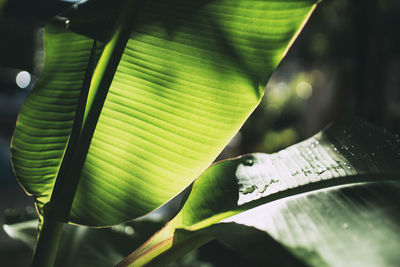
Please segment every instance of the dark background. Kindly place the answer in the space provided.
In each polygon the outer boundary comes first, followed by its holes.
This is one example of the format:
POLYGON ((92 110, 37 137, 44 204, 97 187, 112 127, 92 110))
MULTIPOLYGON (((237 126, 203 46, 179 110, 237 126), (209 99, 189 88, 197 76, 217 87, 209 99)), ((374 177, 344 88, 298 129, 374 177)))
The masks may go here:
MULTIPOLYGON (((313 135, 331 121, 354 114, 394 133, 400 133, 400 0, 324 0, 318 7, 291 50, 271 78, 267 86, 266 96, 242 129, 219 157, 224 158, 251 152, 274 152, 313 135)), ((44 17, 61 7, 53 7, 37 13, 34 4, 21 1, 14 1, 13 16, 0 17, 0 225, 4 222, 5 209, 32 207, 32 201, 18 185, 12 172, 9 156, 9 146, 19 109, 40 72, 43 60, 40 23, 31 20, 35 15, 44 17), (16 76, 21 71, 29 72, 32 78, 28 88, 19 88, 15 82, 16 76)), ((20 243, 12 240, 0 228, 0 262, 6 266, 10 262, 23 267, 28 264, 31 252, 20 243)), ((199 251, 200 255, 210 255, 209 251, 220 247, 214 242, 199 251)), ((218 258, 230 258, 238 264, 241 261, 222 249, 218 258)), ((214 259, 214 264, 218 264, 218 259, 214 259)))

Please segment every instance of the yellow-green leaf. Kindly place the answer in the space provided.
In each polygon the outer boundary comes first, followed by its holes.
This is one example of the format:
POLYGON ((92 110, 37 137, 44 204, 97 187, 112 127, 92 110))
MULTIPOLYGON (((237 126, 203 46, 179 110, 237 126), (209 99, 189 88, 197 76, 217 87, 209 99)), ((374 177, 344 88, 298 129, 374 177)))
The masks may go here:
MULTIPOLYGON (((155 0, 127 2, 120 11, 122 13, 104 50, 99 49, 99 60, 93 75, 81 135, 66 173, 66 184, 73 180, 79 180, 69 216, 69 222, 95 226, 112 225, 141 216, 160 206, 185 188, 208 167, 241 126, 260 101, 266 81, 281 60, 313 10, 316 0, 285 1, 225 0, 203 1, 169 1, 155 0), (127 31, 129 35, 126 44, 124 37, 127 31), (120 60, 118 49, 122 52, 120 60)), ((12 147, 13 164, 19 181, 26 191, 34 196, 41 212, 51 195, 71 130, 76 105, 87 69, 92 42, 90 38, 71 33, 67 27, 75 28, 72 16, 63 27, 47 26, 47 62, 42 76, 23 107, 17 125, 12 147)))

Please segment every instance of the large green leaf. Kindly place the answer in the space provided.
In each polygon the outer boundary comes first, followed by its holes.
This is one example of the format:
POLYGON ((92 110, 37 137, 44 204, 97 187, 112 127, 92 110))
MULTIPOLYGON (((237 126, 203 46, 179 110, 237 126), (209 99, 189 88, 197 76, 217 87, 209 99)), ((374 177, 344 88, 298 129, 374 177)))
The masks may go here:
POLYGON ((274 154, 252 154, 235 159, 220 162, 212 166, 195 181, 187 200, 178 215, 173 219, 160 231, 141 247, 123 261, 120 266, 141 266, 145 264, 162 265, 216 237, 212 225, 231 216, 268 202, 305 192, 332 186, 359 182, 374 181, 400 180, 400 138, 386 133, 364 122, 354 119, 348 119, 332 125, 323 131, 300 143, 274 154))
POLYGON ((316 191, 278 200, 239 214, 227 219, 207 230, 214 236, 252 261, 258 266, 268 263, 272 266, 295 266, 289 261, 303 261, 305 265, 322 266, 399 266, 400 262, 398 255, 400 248, 400 208, 398 204, 400 200, 400 181, 390 182, 372 182, 341 186, 316 191), (273 248, 275 253, 269 253, 273 248))
POLYGON ((94 40, 67 31, 55 25, 48 25, 44 37, 46 49, 46 56, 45 67, 37 84, 27 98, 20 112, 12 143, 12 163, 18 180, 27 192, 33 196, 41 216, 43 205, 49 201, 57 172, 64 153, 65 148, 69 138, 80 93, 87 68, 94 40))
POLYGON ((70 222, 97 226, 112 225, 141 216, 158 207, 189 185, 215 158, 240 127, 259 102, 267 79, 284 55, 315 6, 315 0, 283 1, 227 0, 185 1, 181 0, 169 1, 155 0, 151 1, 128 1, 122 8, 115 29, 101 54, 92 77, 87 105, 82 114, 77 113, 77 118, 83 117, 83 125, 75 127, 76 144, 69 139, 80 91, 90 75, 89 65, 96 64, 97 60, 89 60, 92 43, 90 38, 69 32, 69 26, 75 30, 78 26, 74 25, 74 18, 65 21, 67 26, 46 26, 46 65, 39 82, 27 99, 18 120, 12 146, 13 165, 19 181, 28 193, 34 195, 40 213, 49 201, 57 175, 65 178, 57 188, 66 196, 75 193, 75 182, 79 179, 69 218, 70 222), (68 140, 72 149, 66 149, 68 140))

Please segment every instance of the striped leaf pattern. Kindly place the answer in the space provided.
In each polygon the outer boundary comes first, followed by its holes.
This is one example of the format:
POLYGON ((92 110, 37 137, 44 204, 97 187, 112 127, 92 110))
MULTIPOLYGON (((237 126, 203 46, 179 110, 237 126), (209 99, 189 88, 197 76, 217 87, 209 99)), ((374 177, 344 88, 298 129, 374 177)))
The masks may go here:
POLYGON ((84 77, 93 43, 91 39, 67 31, 62 27, 54 25, 48 25, 44 34, 46 50, 46 59, 44 68, 40 78, 34 89, 27 98, 20 112, 13 138, 11 150, 12 162, 18 181, 28 193, 34 196, 38 209, 41 215, 43 205, 49 201, 57 172, 68 141, 84 77))
MULTIPOLYGON (((165 266, 168 262, 221 235, 226 239, 235 234, 234 230, 228 234, 223 223, 235 223, 253 226, 272 234, 278 240, 295 250, 295 246, 304 246, 313 250, 321 244, 316 241, 303 242, 307 232, 285 226, 280 216, 284 216, 286 224, 294 221, 285 210, 286 204, 291 205, 289 196, 297 197, 301 193, 311 192, 318 189, 327 189, 334 186, 356 184, 373 181, 382 183, 400 180, 400 137, 389 134, 365 122, 355 119, 348 119, 332 125, 309 139, 274 154, 266 154, 258 153, 216 163, 204 172, 194 183, 186 202, 178 214, 161 230, 117 266, 165 266), (271 217, 276 220, 281 219, 277 231, 266 218, 271 217), (261 207, 270 204, 267 212, 250 211, 256 207, 261 207), (282 234, 289 235, 287 240, 275 232, 280 230, 282 234), (298 234, 295 238, 289 236, 298 234)), ((310 224, 312 220, 307 216, 320 216, 318 212, 304 212, 298 207, 289 210, 299 217, 305 216, 310 224)), ((331 208, 340 211, 336 206, 329 202, 333 199, 321 197, 327 209, 331 208)), ((347 221, 352 218, 339 213, 334 216, 347 221)), ((342 210, 347 211, 353 207, 346 208, 342 200, 342 210)), ((326 242, 325 237, 322 233, 318 238, 326 242)), ((335 234, 327 228, 324 233, 335 234)), ((314 209, 315 201, 307 208, 314 209)), ((340 195, 334 197, 340 203, 340 195)), ((336 242, 337 246, 343 246, 341 242, 336 242)), ((325 226, 316 224, 314 228, 325 226)), ((374 215, 379 214, 375 207, 374 215)), ((297 225, 305 226, 306 222, 297 225)), ((353 210, 360 214, 360 210, 353 210)), ((319 254, 323 249, 318 249, 319 254)), ((302 257, 309 255, 304 253, 302 257)))
MULTIPOLYGON (((266 81, 283 57, 315 6, 315 1, 307 0, 291 1, 257 1, 253 0, 239 1, 226 0, 190 1, 177 0, 168 2, 156 0, 143 2, 134 23, 132 31, 108 91, 89 149, 72 206, 70 222, 96 226, 112 225, 141 216, 155 209, 176 195, 202 173, 239 129, 261 99, 266 81)), ((20 158, 31 160, 38 158, 37 177, 26 176, 20 172, 21 160, 14 160, 15 169, 25 190, 32 194, 50 194, 55 177, 54 172, 48 173, 48 179, 39 178, 46 174, 44 161, 52 161, 54 170, 59 164, 63 149, 57 149, 57 157, 51 157, 38 148, 30 153, 20 153, 20 158), (41 180, 38 191, 33 185, 41 180)), ((31 137, 23 137, 19 125, 13 142, 30 143, 31 137)), ((54 127, 59 124, 52 112, 47 112, 48 117, 43 119, 54 127)), ((41 102, 35 93, 42 90, 40 82, 27 101, 41 102)), ((71 117, 67 117, 70 124, 61 126, 64 130, 64 143, 71 126, 71 117)), ((62 83, 54 76, 41 79, 51 83, 62 83)), ((52 137, 33 141, 46 146, 52 137)), ((66 98, 58 98, 55 107, 63 107, 66 98)), ((79 67, 65 60, 64 64, 75 70, 79 67)), ((38 130, 43 128, 42 124, 34 122, 33 129, 38 130)), ((20 120, 27 120, 26 112, 21 114, 20 120)), ((70 75, 60 71, 62 77, 70 75)))

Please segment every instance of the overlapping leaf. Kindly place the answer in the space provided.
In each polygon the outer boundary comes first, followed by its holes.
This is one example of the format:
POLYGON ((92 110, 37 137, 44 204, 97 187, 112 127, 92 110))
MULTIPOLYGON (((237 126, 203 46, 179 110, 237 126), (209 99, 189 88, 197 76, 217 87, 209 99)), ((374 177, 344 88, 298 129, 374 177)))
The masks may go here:
POLYGON ((398 204, 400 200, 400 181, 387 182, 371 182, 340 186, 319 190, 282 199, 269 203, 234 216, 217 225, 208 229, 211 234, 233 249, 245 256, 257 266, 262 265, 283 266, 397 266, 400 262, 398 257, 400 234, 400 208, 398 204))
MULTIPOLYGON (((106 98, 100 114, 87 154, 70 214, 70 222, 100 226, 116 224, 143 215, 156 208, 175 195, 192 182, 214 159, 236 132, 259 102, 267 79, 281 59, 315 6, 315 1, 309 0, 291 1, 240 1, 224 0, 190 1, 177 0, 168 2, 157 0, 153 1, 136 1, 131 13, 137 15, 134 20, 127 21, 133 29, 116 70, 111 70, 101 76, 93 75, 92 84, 115 72, 111 85, 101 89, 106 98)), ((91 39, 71 33, 67 29, 47 27, 47 63, 39 83, 29 96, 21 112, 12 145, 13 163, 18 179, 28 193, 34 194, 40 211, 49 199, 70 132, 74 111, 87 66, 91 44, 91 39)), ((78 152, 87 153, 83 148, 77 147, 78 152)), ((68 21, 72 28, 74 20, 68 21)), ((131 12, 126 8, 120 12, 131 12)))
POLYGON ((337 185, 359 182, 376 181, 400 180, 400 138, 386 133, 368 124, 358 120, 346 120, 333 125, 307 140, 274 154, 254 154, 231 160, 220 162, 212 166, 196 180, 185 204, 177 216, 140 248, 122 262, 120 266, 142 266, 146 264, 163 266, 168 262, 197 247, 212 239, 223 231, 216 229, 212 225, 231 216, 268 202, 305 192, 337 185))

